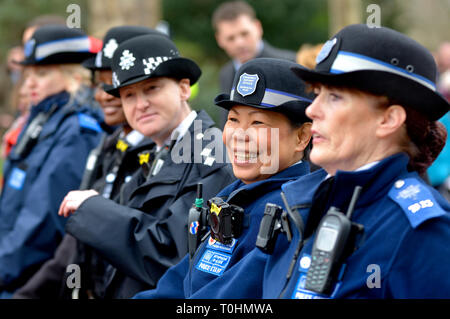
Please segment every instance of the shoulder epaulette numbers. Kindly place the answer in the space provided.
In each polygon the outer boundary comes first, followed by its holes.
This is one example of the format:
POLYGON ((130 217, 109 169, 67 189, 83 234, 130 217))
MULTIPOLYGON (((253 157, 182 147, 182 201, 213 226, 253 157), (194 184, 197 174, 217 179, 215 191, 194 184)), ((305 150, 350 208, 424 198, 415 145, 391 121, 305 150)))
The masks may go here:
POLYGON ((389 197, 401 207, 405 213, 412 227, 415 228, 425 221, 432 218, 442 216, 446 213, 436 202, 430 190, 417 179, 415 178, 398 179, 389 192, 389 197))

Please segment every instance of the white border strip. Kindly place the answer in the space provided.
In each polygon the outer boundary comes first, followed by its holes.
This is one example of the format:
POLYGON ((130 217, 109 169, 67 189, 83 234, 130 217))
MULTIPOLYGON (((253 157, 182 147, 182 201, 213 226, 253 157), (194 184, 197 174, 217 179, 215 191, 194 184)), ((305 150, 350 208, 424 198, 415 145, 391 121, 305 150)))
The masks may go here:
POLYGON ((383 71, 399 75, 410 79, 425 86, 434 91, 436 91, 436 87, 434 83, 427 79, 414 73, 410 73, 398 67, 392 66, 385 62, 374 59, 366 56, 348 52, 343 51, 339 51, 339 52, 331 68, 330 73, 339 73, 357 71, 368 70, 383 71))
POLYGON ((290 101, 299 101, 312 102, 311 100, 304 98, 291 94, 284 92, 271 89, 266 89, 265 92, 264 96, 261 102, 261 105, 270 106, 274 107, 290 101))
POLYGON ((68 39, 53 41, 41 44, 36 47, 35 56, 36 61, 41 60, 50 55, 62 52, 88 52, 90 47, 90 41, 88 37, 77 37, 79 38, 68 39))

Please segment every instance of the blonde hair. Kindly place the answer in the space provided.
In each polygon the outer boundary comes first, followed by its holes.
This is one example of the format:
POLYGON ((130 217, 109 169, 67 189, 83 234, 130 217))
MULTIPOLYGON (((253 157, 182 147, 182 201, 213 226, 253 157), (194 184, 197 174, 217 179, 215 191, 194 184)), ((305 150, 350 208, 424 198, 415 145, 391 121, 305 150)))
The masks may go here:
POLYGON ((83 67, 79 64, 60 64, 59 67, 64 78, 66 82, 66 90, 71 94, 75 93, 79 89, 81 85, 89 86, 91 83, 91 71, 83 67))
POLYGON ((324 44, 318 44, 314 45, 310 44, 303 44, 298 51, 296 55, 296 61, 297 63, 310 69, 314 69, 316 65, 316 58, 320 51, 323 45, 324 44))

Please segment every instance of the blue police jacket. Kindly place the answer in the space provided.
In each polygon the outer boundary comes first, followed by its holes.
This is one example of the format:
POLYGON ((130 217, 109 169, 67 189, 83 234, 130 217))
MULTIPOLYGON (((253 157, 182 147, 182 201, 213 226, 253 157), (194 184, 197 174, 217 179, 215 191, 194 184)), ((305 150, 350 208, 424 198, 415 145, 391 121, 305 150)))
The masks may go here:
MULTIPOLYGON (((448 268, 450 261, 450 205, 439 193, 429 186, 414 172, 408 172, 407 167, 409 159, 405 154, 401 153, 388 157, 367 170, 349 172, 337 171, 332 185, 331 194, 326 203, 326 208, 334 206, 345 212, 354 189, 358 185, 364 187, 357 203, 351 220, 364 226, 364 234, 357 250, 344 260, 339 277, 334 281, 331 295, 320 295, 305 289, 306 275, 311 262, 311 252, 315 235, 307 237, 297 259, 293 259, 300 235, 296 233, 290 247, 269 257, 265 267, 263 286, 263 298, 298 298, 302 299, 327 298, 450 298, 450 278, 448 268), (285 279, 291 260, 296 261, 290 281, 285 279)), ((306 197, 299 202, 307 203, 313 195, 299 183, 291 183, 283 189, 292 198, 306 191, 306 197)), ((307 205, 302 208, 308 210, 307 205)))
POLYGON ((235 181, 217 195, 224 198, 228 203, 237 205, 244 208, 244 214, 248 223, 239 237, 234 239, 230 245, 224 245, 217 242, 210 237, 200 245, 194 256, 191 269, 188 254, 178 264, 170 268, 159 281, 156 289, 142 292, 136 295, 137 299, 156 298, 251 298, 260 294, 260 290, 254 289, 261 284, 253 279, 252 270, 242 268, 242 261, 245 257, 254 247, 260 224, 266 204, 270 202, 282 206, 280 191, 282 184, 295 179, 309 172, 309 163, 301 162, 290 167, 276 174, 265 180, 246 185, 241 181, 235 181), (228 283, 232 281, 235 276, 240 276, 243 272, 247 274, 236 289, 230 289, 228 283))
POLYGON ((4 167, 4 184, 0 200, 0 291, 13 291, 26 280, 44 261, 52 256, 64 233, 65 218, 57 216, 59 205, 68 191, 77 189, 80 183, 88 154, 99 142, 101 130, 98 124, 101 114, 90 106, 66 92, 61 92, 45 99, 31 109, 29 120, 19 139, 19 143, 31 121, 41 112, 46 112, 55 107, 54 111, 44 124, 38 140, 28 153, 20 156, 14 152, 14 147, 4 167))

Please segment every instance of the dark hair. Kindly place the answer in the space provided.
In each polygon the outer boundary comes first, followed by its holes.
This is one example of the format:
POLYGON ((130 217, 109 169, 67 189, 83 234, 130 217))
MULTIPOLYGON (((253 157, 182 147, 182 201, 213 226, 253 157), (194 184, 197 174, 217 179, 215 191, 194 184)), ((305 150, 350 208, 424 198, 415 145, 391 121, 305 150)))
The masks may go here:
POLYGON ((427 169, 434 161, 442 150, 446 143, 447 133, 445 126, 441 123, 437 121, 430 121, 417 111, 408 107, 404 107, 406 111, 406 132, 410 140, 409 145, 404 149, 410 157, 408 168, 413 171, 417 171, 422 177, 425 175, 427 169))
POLYGON ((243 15, 249 16, 251 19, 255 19, 256 15, 254 9, 247 3, 243 1, 233 1, 231 2, 227 2, 223 3, 218 7, 215 10, 212 16, 212 26, 217 32, 217 27, 218 23, 225 20, 229 21, 230 20, 234 20, 240 16, 243 15))
POLYGON ((431 121, 418 111, 406 105, 400 101, 394 100, 384 96, 377 96, 384 99, 379 106, 381 108, 386 108, 392 105, 398 105, 402 106, 406 113, 405 130, 406 135, 400 143, 401 150, 409 155, 410 159, 408 165, 408 170, 418 172, 421 177, 425 178, 427 168, 431 165, 440 153, 445 145, 447 136, 447 132, 445 126, 441 123, 437 121, 431 121))

